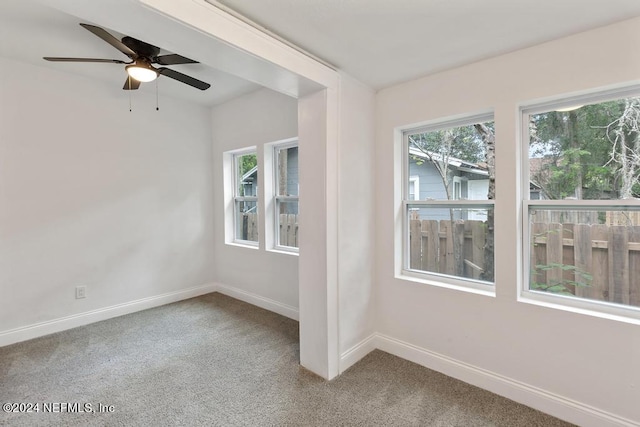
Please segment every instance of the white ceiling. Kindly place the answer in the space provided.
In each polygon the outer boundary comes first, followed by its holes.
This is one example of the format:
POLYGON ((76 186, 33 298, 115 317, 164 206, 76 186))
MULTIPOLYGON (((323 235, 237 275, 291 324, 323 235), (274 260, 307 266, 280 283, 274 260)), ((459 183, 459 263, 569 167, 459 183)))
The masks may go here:
MULTIPOLYGON (((218 0, 219 2, 377 89, 439 71, 451 68, 640 15, 640 1, 636 0, 259 0, 218 0)), ((215 4, 217 0, 206 0, 215 4)))
MULTIPOLYGON (((313 0, 218 0, 219 2, 377 89, 414 78, 640 15, 640 0, 313 0)), ((301 82, 285 70, 265 71, 256 58, 238 59, 227 45, 144 7, 137 0, 0 0, 0 56, 99 80, 121 92, 126 76, 123 64, 55 63, 42 60, 42 56, 63 56, 126 59, 121 53, 78 25, 81 21, 98 25, 118 36, 124 33, 152 44, 167 48, 163 53, 178 53, 203 63, 170 67, 212 84, 208 91, 201 91, 165 77, 159 79, 160 95, 181 98, 204 105, 216 105, 235 97, 255 90, 270 79, 286 82, 290 87, 281 91, 294 95, 301 82)), ((143 84, 139 92, 155 93, 155 84, 143 84)))

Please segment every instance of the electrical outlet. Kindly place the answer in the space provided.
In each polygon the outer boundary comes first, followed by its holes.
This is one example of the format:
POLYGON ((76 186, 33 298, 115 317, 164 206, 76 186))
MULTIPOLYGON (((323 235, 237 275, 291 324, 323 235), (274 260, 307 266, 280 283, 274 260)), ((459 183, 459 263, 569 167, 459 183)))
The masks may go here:
POLYGON ((76 299, 79 299, 86 298, 86 286, 77 286, 76 289, 76 299))

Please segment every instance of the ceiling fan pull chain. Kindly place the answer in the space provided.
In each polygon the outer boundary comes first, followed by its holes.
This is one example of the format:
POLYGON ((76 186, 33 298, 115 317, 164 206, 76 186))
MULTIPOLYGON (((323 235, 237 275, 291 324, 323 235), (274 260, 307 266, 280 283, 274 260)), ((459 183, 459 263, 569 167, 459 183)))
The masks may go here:
POLYGON ((156 79, 156 111, 159 111, 159 102, 158 85, 158 79, 156 79))
POLYGON ((131 76, 128 75, 128 83, 129 91, 128 89, 129 95, 129 109, 131 113, 132 111, 132 106, 131 81, 131 76))

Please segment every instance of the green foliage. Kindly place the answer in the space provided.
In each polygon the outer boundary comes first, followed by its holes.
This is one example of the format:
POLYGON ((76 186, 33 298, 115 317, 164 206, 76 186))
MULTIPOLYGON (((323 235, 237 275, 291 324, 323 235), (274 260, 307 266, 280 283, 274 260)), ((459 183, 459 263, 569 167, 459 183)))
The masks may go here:
MULTIPOLYGON (((481 162, 485 160, 485 146, 481 136, 472 125, 427 132, 420 134, 412 135, 410 146, 417 148, 423 151, 439 154, 443 157, 454 157, 468 162, 475 163, 481 162)), ((493 132, 494 129, 494 122, 485 123, 493 132)), ((424 162, 424 159, 416 159, 416 161, 424 162)))
POLYGON ((248 154, 241 156, 241 160, 239 166, 240 170, 239 172, 240 176, 241 176, 245 174, 257 165, 257 156, 254 154, 248 154))
POLYGON ((237 164, 238 172, 237 170, 238 184, 238 195, 245 196, 245 182, 240 182, 243 176, 257 165, 257 158, 256 154, 247 154, 237 157, 237 164))
MULTIPOLYGON (((619 167, 616 163, 610 161, 614 148, 607 134, 607 127, 618 120, 625 111, 625 98, 608 102, 584 106, 576 110, 568 112, 551 111, 531 116, 530 131, 530 157, 543 158, 540 170, 532 174, 532 180, 542 186, 548 197, 552 199, 561 199, 575 196, 577 188, 582 188, 582 199, 616 198, 619 185, 615 178, 619 167)), ((626 132, 629 139, 634 140, 638 136, 629 128, 626 132)))
POLYGON ((554 263, 549 264, 539 264, 535 266, 535 269, 532 273, 532 277, 536 276, 537 272, 542 271, 548 271, 556 269, 563 271, 561 272, 569 271, 573 273, 575 278, 581 277, 583 281, 579 281, 568 279, 563 279, 559 281, 555 280, 550 281, 550 283, 543 283, 532 281, 530 287, 532 289, 565 295, 574 295, 570 290, 570 286, 579 287, 589 287, 593 278, 591 274, 580 269, 573 265, 554 263))

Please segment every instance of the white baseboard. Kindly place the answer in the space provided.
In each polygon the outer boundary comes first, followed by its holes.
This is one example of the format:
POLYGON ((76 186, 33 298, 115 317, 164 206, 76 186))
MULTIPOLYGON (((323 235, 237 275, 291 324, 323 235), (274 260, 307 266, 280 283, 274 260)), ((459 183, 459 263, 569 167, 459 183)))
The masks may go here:
POLYGON ((639 426, 639 423, 555 394, 448 357, 381 334, 376 334, 374 340, 375 348, 413 362, 452 377, 487 390, 510 399, 577 425, 588 427, 623 426, 639 426))
POLYGON ((85 325, 139 311, 187 299, 217 291, 213 283, 145 298, 120 304, 60 318, 10 330, 0 332, 0 347, 85 325))
POLYGON ((342 354, 339 363, 339 373, 341 374, 360 360, 372 351, 376 349, 376 334, 372 334, 342 354))
POLYGON ((297 321, 299 320, 299 312, 298 308, 252 293, 243 290, 232 286, 217 283, 216 288, 217 292, 237 299, 284 316, 297 321))

